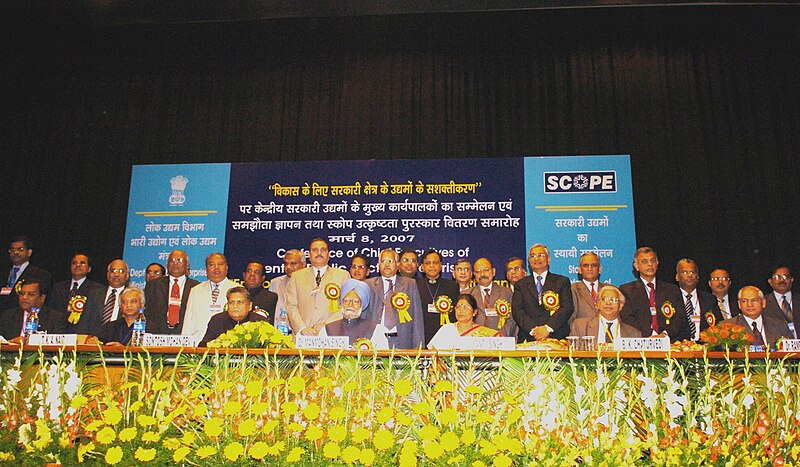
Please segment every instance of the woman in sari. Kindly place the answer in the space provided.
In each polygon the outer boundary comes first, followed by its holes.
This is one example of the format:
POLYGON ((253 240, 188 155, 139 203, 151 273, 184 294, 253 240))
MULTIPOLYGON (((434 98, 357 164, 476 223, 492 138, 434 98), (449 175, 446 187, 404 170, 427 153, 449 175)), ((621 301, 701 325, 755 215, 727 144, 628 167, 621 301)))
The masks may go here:
POLYGON ((447 324, 441 327, 428 344, 428 349, 445 350, 455 349, 459 347, 459 342, 461 337, 503 337, 502 333, 498 330, 479 325, 475 323, 474 319, 478 312, 478 305, 474 295, 461 293, 458 298, 455 305, 455 309, 456 323, 447 324))

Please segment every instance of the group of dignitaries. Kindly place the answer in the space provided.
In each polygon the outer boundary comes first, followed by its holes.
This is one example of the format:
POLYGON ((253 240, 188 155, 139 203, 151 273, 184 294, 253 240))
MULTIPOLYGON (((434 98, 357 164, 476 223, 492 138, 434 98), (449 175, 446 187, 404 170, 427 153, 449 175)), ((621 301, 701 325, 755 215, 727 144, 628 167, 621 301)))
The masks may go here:
POLYGON ((602 264, 595 253, 584 253, 578 261, 579 280, 572 284, 567 277, 551 272, 548 247, 536 243, 529 249, 527 261, 514 256, 505 263, 507 287, 497 282, 495 266, 485 257, 471 263, 463 258, 454 263, 453 279, 442 278, 442 255, 433 249, 419 255, 413 250, 381 250, 374 278, 368 256, 355 255, 349 271, 329 265, 330 254, 326 240, 314 238, 306 252, 290 249, 284 256, 284 275, 272 279, 265 289, 265 266, 259 261, 248 262, 240 280, 230 280, 227 261, 223 253, 210 253, 205 262, 208 279, 202 283, 189 277, 189 258, 183 250, 171 251, 165 268, 155 263, 148 266, 145 290, 129 286, 128 264, 118 258, 106 267, 107 286, 87 279, 93 267, 87 254, 75 253, 70 262, 71 279, 51 285, 51 273, 30 263, 33 247, 26 237, 14 237, 7 250, 12 265, 0 296, 0 334, 9 340, 23 335, 25 321, 33 308, 38 308, 39 329, 54 333, 86 334, 103 343, 126 343, 139 310, 144 309, 149 333, 189 335, 202 346, 242 321, 265 321, 276 323, 283 311, 295 335, 348 335, 351 341, 367 337, 386 348, 413 349, 427 346, 442 326, 441 296, 450 298, 449 322, 456 321, 455 305, 470 294, 468 302, 477 304, 472 323, 497 331, 496 335, 513 336, 520 342, 594 335, 600 344, 621 337, 668 336, 671 341, 698 340, 703 329, 724 321, 745 326, 757 345, 772 347, 779 338, 795 338, 798 323, 793 311, 793 276, 785 265, 774 269, 768 280, 773 291, 765 296, 759 288, 747 285, 734 294, 729 273, 721 268, 711 272, 708 282, 711 293, 697 289, 700 279, 695 261, 681 258, 676 267, 676 284, 655 279, 659 264, 657 253, 649 247, 638 248, 632 261, 639 278, 618 287, 601 282, 602 264), (340 295, 331 299, 331 288, 334 284, 340 295))

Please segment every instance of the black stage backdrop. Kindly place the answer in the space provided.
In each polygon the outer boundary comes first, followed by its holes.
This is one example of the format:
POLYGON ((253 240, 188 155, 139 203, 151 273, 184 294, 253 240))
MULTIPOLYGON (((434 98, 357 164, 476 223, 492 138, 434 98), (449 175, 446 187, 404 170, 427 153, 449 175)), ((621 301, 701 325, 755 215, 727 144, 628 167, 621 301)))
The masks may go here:
POLYGON ((121 255, 132 164, 360 159, 441 158, 590 154, 631 154, 638 244, 654 246, 661 256, 661 277, 673 280, 675 262, 682 257, 696 258, 704 278, 713 267, 729 267, 737 287, 751 282, 763 287, 770 267, 777 262, 799 267, 797 152, 800 143, 798 67, 799 9, 791 6, 697 6, 381 16, 202 23, 93 26, 6 20, 2 41, 0 147, 3 163, 2 239, 20 231, 35 240, 34 262, 53 271, 57 280, 67 277, 71 252, 86 249, 94 259, 94 278, 104 281, 105 264, 121 255))

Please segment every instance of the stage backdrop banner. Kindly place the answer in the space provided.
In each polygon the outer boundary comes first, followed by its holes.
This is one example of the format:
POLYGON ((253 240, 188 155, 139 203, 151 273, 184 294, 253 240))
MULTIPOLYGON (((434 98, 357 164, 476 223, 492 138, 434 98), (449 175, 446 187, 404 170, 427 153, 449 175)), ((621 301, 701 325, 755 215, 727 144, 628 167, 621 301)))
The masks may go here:
MULTIPOLYGON (((376 272, 379 252, 386 248, 411 248, 419 253, 434 247, 444 256, 443 276, 451 279, 454 262, 461 257, 473 262, 482 256, 491 259, 497 270, 497 280, 504 279, 504 261, 511 256, 525 257, 533 240, 550 245, 554 271, 575 278, 577 259, 572 257, 570 247, 597 249, 604 266, 604 279, 620 276, 605 250, 632 252, 635 245, 629 164, 627 156, 503 158, 431 160, 341 161, 135 166, 132 178, 125 258, 141 282, 145 266, 152 261, 164 262, 171 249, 186 249, 192 264, 192 277, 205 280, 204 257, 211 252, 224 250, 228 259, 230 279, 241 278, 246 263, 255 260, 265 263, 268 280, 283 273, 283 256, 287 249, 307 250, 312 239, 319 236, 329 242, 332 266, 347 269, 356 252, 370 257, 373 276, 376 272), (574 218, 583 217, 583 226, 576 220, 563 220, 558 227, 552 213, 535 205, 564 205, 570 196, 562 192, 545 202, 535 201, 544 188, 542 171, 551 169, 611 174, 613 179, 600 177, 604 184, 612 183, 625 200, 626 208, 613 214, 613 223, 599 211, 598 226, 587 227, 598 205, 609 204, 608 193, 593 189, 580 195, 582 205, 594 207, 568 213, 574 218)), ((556 188, 566 184, 559 178, 556 188)))
POLYGON ((526 243, 529 247, 537 242, 549 247, 551 261, 550 270, 569 277, 573 282, 578 280, 578 262, 582 253, 591 251, 598 255, 602 268, 601 281, 618 285, 632 280, 632 259, 636 246, 630 162, 628 155, 617 156, 533 157, 525 158, 526 211, 526 243))
POLYGON ((206 279, 205 256, 212 252, 223 251, 225 239, 225 224, 228 206, 230 173, 230 164, 133 165, 129 203, 124 258, 130 268, 131 286, 144 287, 145 280, 144 273, 148 263, 157 262, 165 265, 170 251, 177 249, 186 251, 190 259, 190 276, 201 281, 206 279))

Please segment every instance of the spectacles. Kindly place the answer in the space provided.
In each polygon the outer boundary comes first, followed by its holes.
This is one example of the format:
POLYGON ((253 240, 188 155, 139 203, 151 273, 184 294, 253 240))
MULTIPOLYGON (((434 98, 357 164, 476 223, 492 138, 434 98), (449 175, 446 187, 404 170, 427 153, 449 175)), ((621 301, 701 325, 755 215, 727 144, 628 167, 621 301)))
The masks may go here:
POLYGON ((697 276, 697 272, 695 271, 681 271, 680 274, 684 276, 697 276))
POLYGON ((113 269, 109 269, 108 272, 116 274, 123 274, 126 272, 125 269, 119 268, 115 268, 113 269))
POLYGON ((360 299, 356 298, 346 298, 342 300, 342 303, 346 305, 348 304, 357 305, 362 303, 362 301, 360 299))
POLYGON ((547 257, 547 254, 545 253, 532 253, 528 255, 530 256, 529 257, 534 259, 539 258, 543 258, 547 257))
POLYGON ((414 258, 404 257, 406 258, 401 258, 401 262, 406 263, 415 263, 418 261, 414 258))
POLYGON ((487 268, 489 267, 478 270, 477 269, 473 272, 476 274, 486 273, 490 273, 491 272, 491 268, 487 268))
POLYGON ((16 252, 21 252, 27 249, 25 248, 27 247, 9 247, 8 250, 9 253, 16 252))
POLYGON ((749 305, 755 305, 760 303, 762 299, 760 298, 752 298, 748 299, 744 298, 737 299, 739 303, 749 305))
POLYGON ((601 301, 607 304, 616 303, 618 303, 622 301, 618 298, 612 297, 603 297, 601 300, 601 301))
POLYGON ((792 276, 791 275, 783 274, 774 274, 774 275, 770 277, 774 280, 787 280, 792 278, 792 276))
POLYGON ((178 257, 174 258, 170 258, 169 257, 168 262, 173 263, 183 263, 187 262, 187 259, 178 257))
POLYGON ((470 270, 470 268, 466 267, 457 267, 454 269, 458 272, 469 272, 470 270))
POLYGON ((396 263, 396 260, 392 259, 384 259, 379 261, 381 262, 379 263, 384 264, 392 264, 396 263))
POLYGON ((722 281, 724 282, 731 281, 731 278, 727 277, 711 277, 710 280, 713 281, 722 281))
POLYGON ((508 266, 507 271, 521 271, 522 269, 522 267, 520 266, 512 266, 514 267, 509 267, 508 266))
POLYGON ((351 265, 351 269, 364 269, 367 267, 364 265, 351 265))

